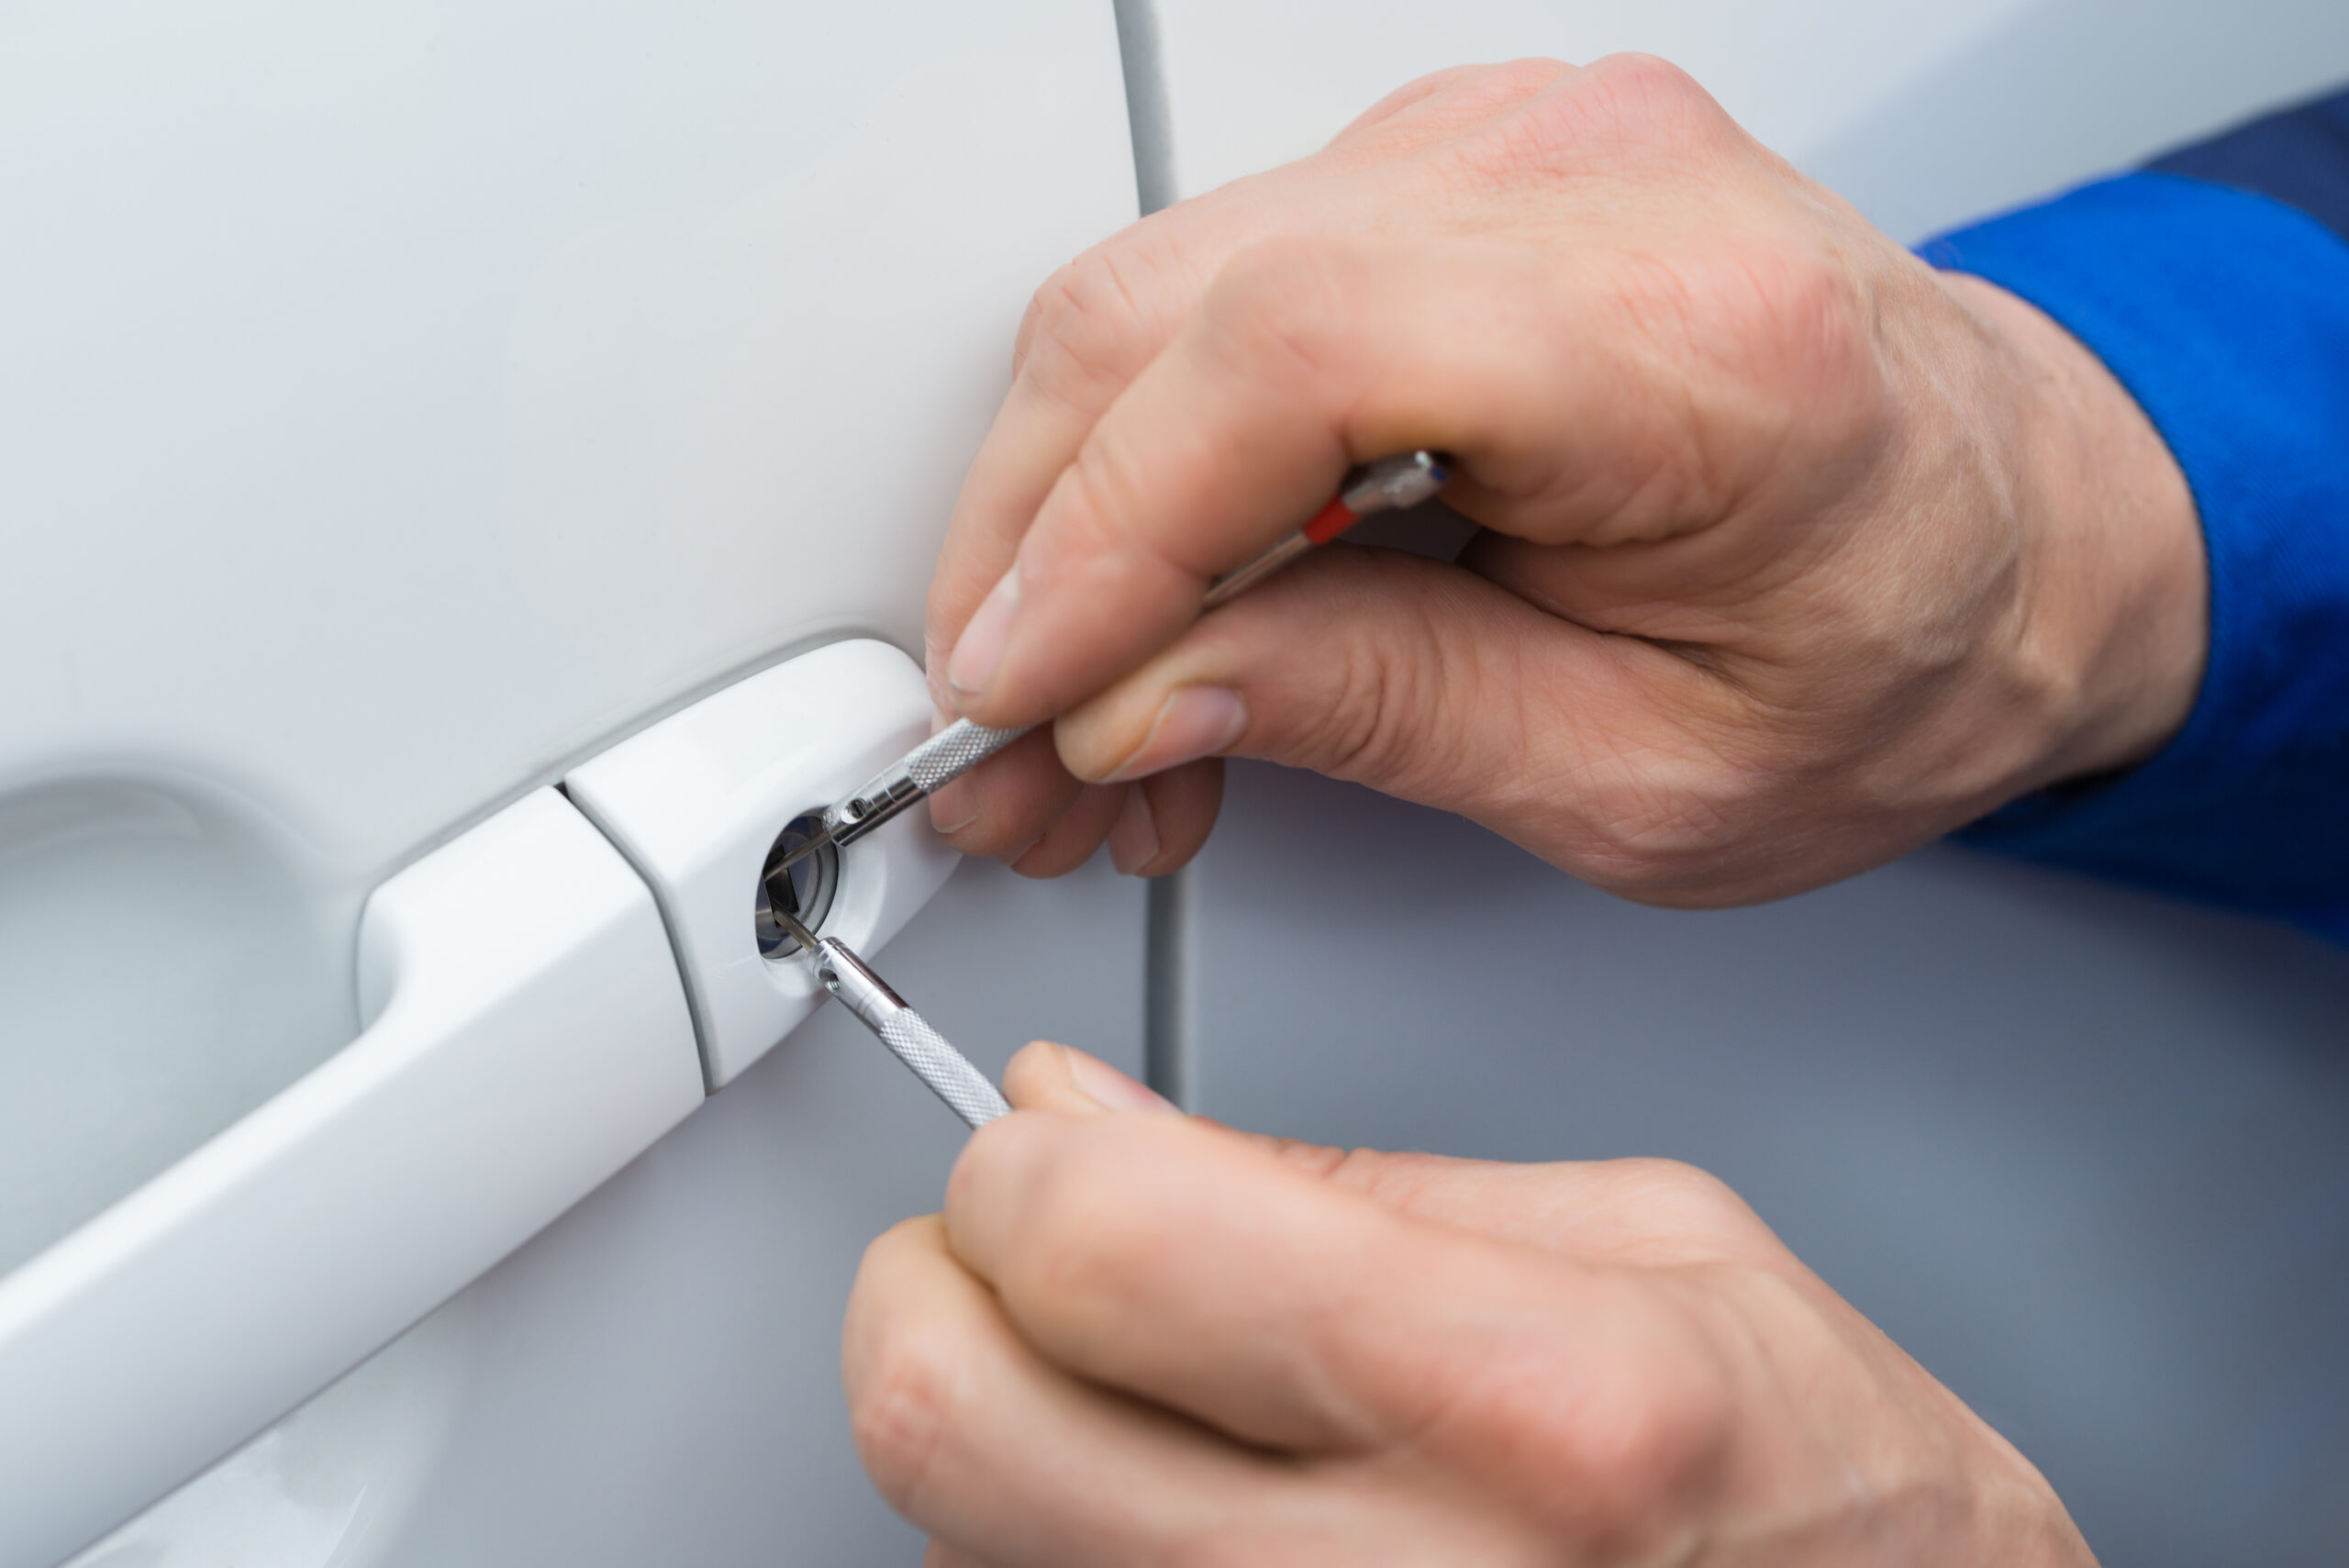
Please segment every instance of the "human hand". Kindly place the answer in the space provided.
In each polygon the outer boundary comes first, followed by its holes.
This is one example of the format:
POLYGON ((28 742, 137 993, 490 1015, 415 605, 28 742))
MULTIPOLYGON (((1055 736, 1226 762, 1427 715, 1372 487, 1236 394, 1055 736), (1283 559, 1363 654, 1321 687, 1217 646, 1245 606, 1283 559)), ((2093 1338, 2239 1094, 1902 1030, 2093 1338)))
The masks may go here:
POLYGON ((930 598, 930 665, 940 705, 995 726, 1060 720, 934 797, 933 819, 958 847, 1043 875, 1073 868, 1107 838, 1122 870, 1158 874, 1194 854, 1215 817, 1224 753, 1304 766, 1472 817, 1584 879, 1652 903, 1718 905, 1786 895, 1878 863, 2033 788, 2142 760, 2184 722, 2204 658, 2204 568, 2191 496, 2158 434, 2099 361, 2035 309, 1983 282, 1937 274, 1745 135, 1698 87, 1662 61, 1622 56, 1580 70, 1542 61, 1442 72, 1397 92, 1315 156, 1155 214, 1076 261, 1040 291, 1020 333, 1014 384, 963 490, 930 598), (1310 515, 1350 462, 1423 446, 1461 460, 1447 502, 1485 527, 1456 566, 1364 548, 1326 550, 1194 625, 1203 586, 1310 515))
POLYGON ((1183 1117, 1095 1059, 1041 1042, 1014 1059, 1006 1088, 1019 1111, 974 1133, 951 1180, 944 1214, 902 1223, 869 1249, 849 1306, 842 1362, 857 1444, 884 1496, 933 1537, 928 1568, 1119 1563, 1837 1563, 2091 1564, 2088 1550, 2034 1467, 1810 1273, 1725 1186, 1691 1168, 1655 1160, 1520 1166, 1284 1144, 1183 1117))

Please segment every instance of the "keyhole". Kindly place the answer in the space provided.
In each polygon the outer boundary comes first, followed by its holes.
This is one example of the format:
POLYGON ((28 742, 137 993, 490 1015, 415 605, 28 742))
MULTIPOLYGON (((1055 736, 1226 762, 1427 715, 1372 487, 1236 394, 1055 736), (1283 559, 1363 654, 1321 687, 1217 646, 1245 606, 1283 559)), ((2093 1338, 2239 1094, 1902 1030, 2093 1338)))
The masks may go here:
MULTIPOLYGON (((760 953, 772 961, 791 957, 799 951, 799 944, 774 916, 774 900, 781 898, 787 912, 811 930, 819 930, 831 907, 838 881, 838 851, 829 843, 787 868, 761 876, 754 895, 754 929, 760 953)), ((818 833, 819 822, 810 814, 794 818, 776 838, 765 863, 770 865, 818 833)))

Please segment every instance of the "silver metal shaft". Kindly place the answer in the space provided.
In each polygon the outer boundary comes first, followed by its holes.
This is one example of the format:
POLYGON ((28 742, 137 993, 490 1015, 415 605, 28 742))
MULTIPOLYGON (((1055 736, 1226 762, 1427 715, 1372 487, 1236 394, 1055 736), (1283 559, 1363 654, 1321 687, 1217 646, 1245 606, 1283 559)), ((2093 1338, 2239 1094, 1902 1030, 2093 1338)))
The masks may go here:
POLYGON ((1010 1107, 996 1086, 851 950, 834 938, 818 938, 791 914, 777 909, 777 917, 810 958, 823 984, 973 1129, 1008 1113, 1010 1107))
MULTIPOLYGON (((888 822, 920 799, 1005 749, 1034 728, 990 728, 962 718, 944 728, 822 813, 823 832, 794 849, 768 868, 771 874, 814 852, 824 842, 844 847, 888 822)), ((1419 450, 1385 458, 1353 472, 1342 485, 1337 498, 1354 518, 1418 505, 1436 495, 1450 475, 1438 454, 1419 450)), ((1219 607, 1313 549, 1316 541, 1300 530, 1286 536, 1241 566, 1213 580, 1203 596, 1201 613, 1219 607)))

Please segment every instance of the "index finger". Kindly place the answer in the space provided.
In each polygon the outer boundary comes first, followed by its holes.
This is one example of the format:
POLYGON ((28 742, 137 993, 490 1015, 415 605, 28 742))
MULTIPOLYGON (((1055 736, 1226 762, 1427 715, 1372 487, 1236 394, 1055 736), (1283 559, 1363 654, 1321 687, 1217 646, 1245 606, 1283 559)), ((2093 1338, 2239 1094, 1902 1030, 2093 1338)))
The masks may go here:
POLYGON ((1183 329, 1098 419, 1020 539, 1013 562, 966 625, 945 667, 952 697, 964 714, 987 726, 1029 726, 1061 713, 1140 665, 1197 616, 1208 583, 1299 525, 1322 506, 1350 464, 1418 448, 1450 450, 1462 462, 1461 506, 1488 526, 1575 530, 1577 518, 1650 536, 1674 528, 1690 510, 1674 486, 1685 444, 1685 393, 1631 335, 1598 329, 1558 262, 1523 247, 1479 241, 1320 240, 1261 245, 1227 267, 1183 329))
POLYGON ((1031 299, 1016 341, 1014 381, 959 491, 929 597, 926 634, 932 670, 938 670, 974 607, 1010 562, 1020 534, 1102 412, 1163 346, 1197 291, 1183 278, 1170 248, 1147 220, 1060 268, 1031 299))
POLYGON ((1538 1367, 1560 1409, 1640 1398, 1673 1368, 1701 1360, 1693 1325, 1626 1274, 1422 1223, 1305 1173, 1220 1130, 1175 1117, 1083 1117, 1024 1111, 980 1129, 950 1183, 944 1222, 955 1256, 990 1284, 1025 1339, 1063 1369, 1180 1411, 1252 1444, 1308 1452, 1360 1453, 1420 1436, 1467 1391, 1486 1392, 1497 1368, 1526 1376, 1538 1367))
POLYGON ((1551 62, 1535 70, 1464 67, 1423 77, 1374 106, 1316 158, 1221 187, 1144 218, 1063 266, 1038 290, 1022 322, 1015 351, 1014 383, 958 497, 931 589, 927 619, 932 667, 937 670, 981 598, 1009 566, 1020 538, 1097 421, 1174 337, 1231 255, 1269 239, 1319 230, 1379 231, 1390 213, 1442 197, 1446 179, 1433 165, 1408 173, 1397 167, 1571 70, 1551 62), (1382 173, 1375 184, 1343 175, 1375 164, 1382 173))

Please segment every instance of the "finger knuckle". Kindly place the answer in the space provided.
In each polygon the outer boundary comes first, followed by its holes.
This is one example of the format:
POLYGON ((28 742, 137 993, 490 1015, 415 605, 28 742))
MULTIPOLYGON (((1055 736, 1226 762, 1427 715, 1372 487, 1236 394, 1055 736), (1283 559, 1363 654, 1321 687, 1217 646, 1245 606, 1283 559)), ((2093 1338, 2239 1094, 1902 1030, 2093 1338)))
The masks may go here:
POLYGON ((1573 854, 1575 868, 1584 878, 1621 896, 1643 902, 1668 903, 1703 880, 1737 839, 1740 812, 1735 801, 1724 798, 1719 774, 1711 766, 1659 744, 1632 745, 1616 737, 1586 737, 1569 764, 1571 794, 1586 803, 1578 820, 1573 854))
POLYGON ((1503 63, 1477 62, 1447 67, 1423 74, 1401 85, 1364 114, 1359 123, 1374 122, 1385 115, 1415 106, 1459 106, 1474 110, 1485 100, 1507 98, 1508 83, 1525 77, 1528 68, 1546 64, 1553 74, 1570 69, 1559 62, 1521 60, 1503 63))
POLYGON ((1497 64, 1470 64, 1432 72, 1397 88, 1362 115, 1312 161, 1328 168, 1368 168, 1476 136, 1495 119, 1575 71, 1574 67, 1554 60, 1527 59, 1497 64))
POLYGON ((1576 73, 1575 66, 1552 57, 1529 56, 1495 63, 1468 67, 1460 79, 1461 89, 1497 103, 1519 102, 1536 95, 1562 79, 1576 73))
POLYGON ((1888 408, 1875 327, 1877 306, 1861 272, 1831 249, 1802 235, 1738 248, 1738 255, 1715 255, 1703 284, 1716 309, 1690 324, 1704 333, 1705 358, 1715 362, 1733 352, 1731 366, 1746 382, 1780 388, 1780 395, 1763 406, 1776 450, 1798 435, 1808 452, 1849 449, 1888 408))
POLYGON ((1511 74, 1485 87, 1491 106, 1479 133, 1464 142, 1465 166, 1472 182, 1507 187, 1546 183, 1603 165, 1643 166, 1660 158, 1678 158, 1738 133, 1704 89, 1677 68, 1653 56, 1628 54, 1609 57, 1582 71, 1566 72, 1547 61, 1520 61, 1497 69, 1511 74))
POLYGON ((1692 1222, 1709 1227, 1749 1215, 1748 1206, 1724 1180, 1699 1167, 1676 1160, 1659 1157, 1635 1157, 1611 1162, 1620 1181, 1642 1198, 1645 1211, 1654 1216, 1660 1228, 1678 1228, 1692 1222))
POLYGON ((1278 706, 1286 717, 1269 736, 1272 759, 1354 782, 1373 782, 1390 793, 1419 799, 1445 794, 1462 749, 1441 736, 1447 692, 1471 689, 1454 667, 1444 619, 1397 581, 1418 567, 1365 551, 1332 550, 1292 571, 1289 581, 1264 589, 1257 613, 1275 617, 1308 595, 1340 604, 1381 603, 1384 610, 1375 625, 1358 615, 1330 627, 1297 690, 1278 706))
POLYGON ((1349 340, 1348 325, 1353 318, 1354 265, 1351 250, 1324 238, 1287 236, 1261 241, 1238 251, 1221 269, 1203 305, 1202 317, 1211 348, 1256 376, 1287 374, 1308 384, 1325 377, 1349 340))
POLYGON ((1553 58, 1529 57, 1506 61, 1462 67, 1428 78, 1430 107, 1439 108, 1446 118, 1463 122, 1482 122, 1532 99, 1575 72, 1574 67, 1553 58))
MULTIPOLYGON (((1054 531, 1052 562, 1088 562, 1097 572, 1119 562, 1154 561, 1171 565, 1159 535, 1134 526, 1133 519, 1149 514, 1152 487, 1150 456, 1133 432, 1117 421, 1095 427, 1060 479, 1052 521, 1054 531)), ((1052 565, 1023 555, 1022 566, 1040 579, 1052 565)))
POLYGON ((1140 250, 1113 243, 1090 250, 1055 271, 1030 301, 1015 349, 1015 373, 1043 395, 1069 405, 1091 408, 1103 405, 1149 359, 1157 316, 1150 302, 1156 293, 1155 269, 1140 250))
POLYGON ((1596 125, 1626 143, 1649 143, 1716 128, 1727 119, 1711 95, 1685 71, 1659 56, 1628 51, 1607 57, 1594 63, 1577 83, 1578 106, 1592 117, 1596 125))
POLYGON ((1735 1431, 1735 1386, 1727 1364, 1704 1337, 1667 1312, 1664 1323, 1643 1323, 1629 1342, 1619 1340, 1605 1366, 1565 1398, 1553 1396, 1521 1413, 1528 1446, 1548 1484, 1557 1531, 1597 1549, 1595 1558, 1609 1562, 1680 1560, 1658 1548, 1698 1510, 1709 1483, 1717 1476, 1735 1431))
POLYGON ((943 1331, 917 1320, 898 1320, 882 1329, 864 1351, 850 1396, 851 1428, 853 1443, 876 1487, 892 1507, 909 1513, 917 1507, 925 1482, 953 1420, 958 1355, 943 1331))
MULTIPOLYGON (((1067 1319, 1116 1311, 1138 1296, 1155 1221, 1163 1219, 1106 1145, 1093 1158, 1062 1156, 1037 1180, 1035 1203, 1018 1246, 1006 1261, 998 1281, 1007 1297, 1019 1302, 1024 1312, 1067 1319)), ((1090 1145, 1102 1142, 1088 1127, 1078 1141, 1090 1145)))
POLYGON ((1685 446, 1664 471, 1675 475, 1674 513, 1682 522, 1709 522, 1733 508, 1798 439, 1809 457, 1842 450, 1887 406, 1876 348, 1874 294, 1858 268, 1811 233, 1774 220, 1748 226, 1734 242, 1708 249, 1617 258, 1611 275, 1612 291, 1627 319, 1675 371, 1659 388, 1698 417, 1677 420, 1685 446))
POLYGON ((1341 647, 1330 667, 1334 682, 1325 703, 1305 718, 1301 749, 1316 770, 1341 779, 1375 783, 1406 797, 1425 792, 1419 776, 1435 752, 1419 743, 1417 717, 1423 683, 1417 660, 1396 657, 1376 643, 1358 640, 1341 647))
POLYGON ((1687 1507, 1717 1472, 1733 1431, 1733 1384, 1717 1358, 1700 1353, 1650 1358, 1609 1397, 1585 1410, 1565 1461, 1582 1498, 1594 1511, 1595 1534, 1628 1544, 1686 1516, 1687 1507))

